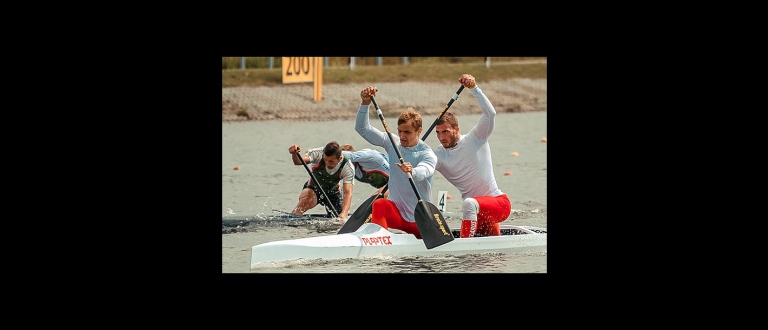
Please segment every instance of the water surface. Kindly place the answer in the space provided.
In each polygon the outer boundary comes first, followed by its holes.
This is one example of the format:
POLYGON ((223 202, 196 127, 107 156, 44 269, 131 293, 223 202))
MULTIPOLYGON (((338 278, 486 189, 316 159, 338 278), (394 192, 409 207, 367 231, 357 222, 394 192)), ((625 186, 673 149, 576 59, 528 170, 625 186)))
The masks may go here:
MULTIPOLYGON (((298 144, 305 151, 311 148, 320 147, 334 140, 341 144, 350 143, 357 149, 367 148, 384 149, 368 144, 354 129, 354 120, 319 122, 277 121, 222 122, 222 219, 241 219, 268 218, 275 215, 274 209, 288 212, 296 205, 301 187, 310 177, 303 165, 294 165, 288 152, 289 145, 298 144)), ((508 255, 500 254, 406 258, 382 258, 324 261, 303 261, 250 270, 250 249, 253 245, 278 240, 329 235, 336 233, 320 230, 315 226, 288 226, 272 224, 259 227, 252 231, 222 235, 222 273, 511 273, 547 273, 546 252, 508 255)), ((514 211, 503 224, 523 225, 547 227, 547 143, 541 140, 547 136, 547 112, 498 113, 495 130, 489 141, 492 153, 495 176, 500 189, 508 194, 514 211)), ((439 191, 445 190, 452 198, 447 201, 445 216, 450 229, 459 229, 461 205, 460 193, 437 171, 433 179, 433 205, 439 191)), ((353 194, 352 211, 374 192, 374 187, 356 182, 353 194)), ((479 115, 465 115, 459 117, 460 132, 466 133, 479 119, 479 115)), ((433 148, 440 145, 433 130, 426 142, 433 148)), ((324 213, 322 206, 308 210, 309 214, 324 213)), ((380 121, 372 119, 370 124, 384 131, 380 121)), ((389 126, 396 122, 396 118, 384 118, 389 126)), ((433 122, 425 119, 425 131, 433 122)))

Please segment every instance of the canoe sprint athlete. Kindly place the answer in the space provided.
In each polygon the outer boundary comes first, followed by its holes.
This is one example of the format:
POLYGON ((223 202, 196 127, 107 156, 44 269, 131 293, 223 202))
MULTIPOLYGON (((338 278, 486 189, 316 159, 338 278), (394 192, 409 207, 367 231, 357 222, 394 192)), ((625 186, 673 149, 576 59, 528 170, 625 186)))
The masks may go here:
MULTIPOLYGON (((354 175, 355 171, 352 162, 342 155, 342 151, 337 141, 331 141, 323 148, 315 148, 310 150, 302 156, 305 163, 309 166, 312 173, 330 200, 330 204, 326 202, 322 193, 312 181, 311 177, 303 186, 298 203, 291 213, 300 215, 319 204, 323 205, 330 215, 329 207, 332 205, 340 220, 346 220, 351 204, 354 182, 354 175), (343 194, 339 183, 343 183, 343 194), (341 200, 343 195, 343 203, 341 200)), ((294 165, 304 166, 296 152, 302 149, 297 145, 290 145, 289 149, 294 165)))
POLYGON ((459 80, 464 87, 470 90, 477 101, 482 113, 476 126, 469 130, 468 134, 460 135, 458 120, 452 113, 446 112, 442 118, 436 122, 435 131, 441 145, 437 147, 434 151, 438 158, 436 169, 452 184, 460 191, 462 199, 462 220, 460 238, 472 237, 476 234, 481 234, 487 236, 500 236, 499 222, 505 221, 510 214, 512 207, 507 195, 500 190, 494 177, 491 153, 488 140, 495 127, 496 111, 487 97, 476 84, 475 77, 464 73, 459 80))
POLYGON ((357 112, 355 129, 367 142, 385 149, 389 157, 389 168, 394 169, 396 165, 401 171, 391 170, 388 186, 389 197, 376 199, 372 206, 372 212, 371 223, 375 223, 386 229, 391 227, 412 234, 417 238, 422 238, 415 221, 414 211, 419 201, 411 186, 410 181, 406 173, 410 173, 418 192, 426 202, 431 202, 432 182, 437 158, 429 145, 418 138, 422 130, 422 116, 413 109, 409 107, 399 115, 397 123, 397 135, 384 132, 372 126, 369 121, 369 110, 371 102, 371 96, 376 96, 377 88, 370 85, 360 92, 361 102, 357 112), (403 158, 402 165, 390 139, 391 138, 403 158))
MULTIPOLYGON (((352 145, 348 144, 342 144, 341 147, 343 155, 353 163, 355 170, 355 180, 368 184, 378 190, 371 196, 380 194, 389 181, 389 160, 387 155, 374 149, 366 148, 356 151, 352 145)), ((384 194, 385 199, 388 195, 388 189, 384 194)))

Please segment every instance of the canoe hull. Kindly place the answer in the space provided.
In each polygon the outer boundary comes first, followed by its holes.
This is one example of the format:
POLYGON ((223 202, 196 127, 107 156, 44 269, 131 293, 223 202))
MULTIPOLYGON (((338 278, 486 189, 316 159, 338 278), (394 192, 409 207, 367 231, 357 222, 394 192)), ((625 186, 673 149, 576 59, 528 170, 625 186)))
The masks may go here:
POLYGON ((519 226, 507 226, 507 228, 514 227, 519 234, 488 237, 462 238, 456 238, 450 242, 428 250, 422 240, 410 234, 398 234, 387 230, 376 224, 366 223, 353 233, 287 240, 271 242, 253 246, 251 253, 251 270, 260 265, 276 262, 301 259, 322 259, 327 260, 365 257, 400 256, 429 256, 445 254, 456 255, 466 254, 497 253, 510 253, 540 251, 546 249, 547 234, 531 231, 519 226))

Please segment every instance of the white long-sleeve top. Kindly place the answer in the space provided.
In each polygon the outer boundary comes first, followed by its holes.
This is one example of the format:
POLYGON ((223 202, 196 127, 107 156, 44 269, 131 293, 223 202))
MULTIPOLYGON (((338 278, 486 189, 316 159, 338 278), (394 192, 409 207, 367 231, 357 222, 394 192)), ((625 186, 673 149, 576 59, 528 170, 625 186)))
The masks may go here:
POLYGON ((478 122, 467 134, 461 135, 455 147, 445 149, 441 144, 434 151, 439 160, 436 168, 445 178, 459 190, 463 199, 478 196, 496 196, 504 194, 498 187, 493 171, 492 159, 488 140, 494 129, 496 112, 489 100, 479 87, 470 90, 477 101, 482 112, 478 122))
POLYGON ((364 173, 373 172, 379 172, 388 177, 389 175, 389 164, 386 158, 378 151, 373 149, 365 148, 357 151, 349 151, 343 150, 342 154, 353 162, 359 164, 355 168, 355 178, 359 180, 363 178, 364 173))
POLYGON ((415 222, 414 211, 419 201, 411 185, 408 176, 396 164, 400 163, 399 158, 389 139, 391 137, 403 158, 403 162, 410 162, 413 167, 412 177, 417 190, 424 201, 431 202, 432 182, 437 158, 430 146, 420 139, 415 147, 403 147, 397 134, 388 134, 370 125, 369 112, 370 105, 360 105, 358 110, 355 129, 367 142, 385 149, 388 155, 389 160, 390 176, 388 185, 389 193, 388 199, 394 202, 405 220, 411 222, 415 222))

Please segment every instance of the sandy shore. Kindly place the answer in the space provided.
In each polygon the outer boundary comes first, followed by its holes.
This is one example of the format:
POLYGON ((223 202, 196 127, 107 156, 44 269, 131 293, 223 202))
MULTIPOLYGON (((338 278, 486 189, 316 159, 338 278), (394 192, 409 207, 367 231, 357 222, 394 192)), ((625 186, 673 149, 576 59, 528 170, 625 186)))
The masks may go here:
MULTIPOLYGON (((322 100, 314 101, 314 87, 312 83, 303 83, 268 87, 238 87, 222 88, 222 121, 275 120, 326 120, 353 119, 360 103, 359 91, 368 85, 354 84, 323 84, 322 89, 322 100), (247 116, 239 115, 243 110, 247 111, 247 116)), ((445 107, 460 86, 457 82, 446 83, 403 82, 372 84, 380 89, 376 99, 385 116, 393 116, 408 107, 413 107, 423 115, 438 115, 445 107)), ((547 111, 547 79, 515 78, 513 79, 478 82, 478 85, 493 103, 497 113, 512 112, 547 111)), ((457 114, 480 114, 480 109, 475 101, 467 102, 462 99, 472 97, 464 90, 448 110, 457 114)))

